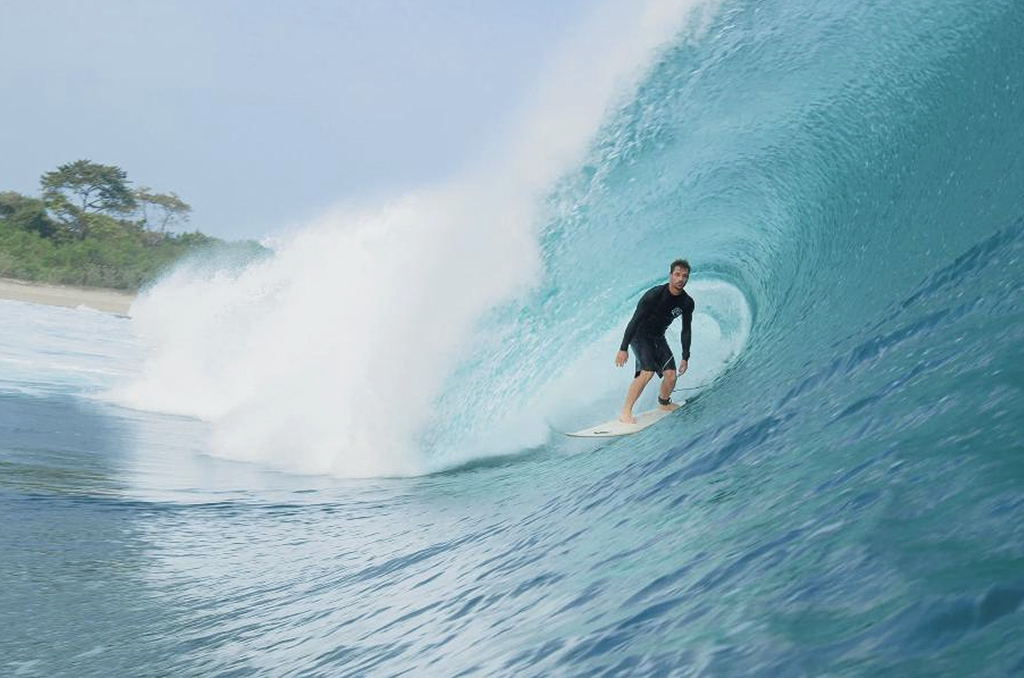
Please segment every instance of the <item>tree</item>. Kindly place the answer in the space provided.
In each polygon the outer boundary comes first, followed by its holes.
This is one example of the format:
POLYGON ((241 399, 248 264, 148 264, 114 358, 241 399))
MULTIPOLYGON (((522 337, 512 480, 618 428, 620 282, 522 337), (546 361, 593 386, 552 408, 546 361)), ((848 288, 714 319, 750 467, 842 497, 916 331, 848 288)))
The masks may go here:
POLYGON ((59 166, 57 170, 44 174, 40 180, 44 201, 49 209, 60 217, 72 232, 80 238, 88 236, 88 221, 85 216, 90 213, 100 213, 127 214, 136 208, 136 200, 128 186, 127 173, 119 167, 94 163, 88 160, 79 160, 72 163, 59 166))
POLYGON ((192 209, 191 205, 185 202, 173 192, 166 194, 154 193, 149 187, 141 187, 135 190, 133 194, 141 212, 144 224, 148 225, 150 221, 150 209, 154 210, 155 214, 154 221, 158 226, 161 233, 165 232, 169 224, 174 223, 183 224, 189 220, 192 209))

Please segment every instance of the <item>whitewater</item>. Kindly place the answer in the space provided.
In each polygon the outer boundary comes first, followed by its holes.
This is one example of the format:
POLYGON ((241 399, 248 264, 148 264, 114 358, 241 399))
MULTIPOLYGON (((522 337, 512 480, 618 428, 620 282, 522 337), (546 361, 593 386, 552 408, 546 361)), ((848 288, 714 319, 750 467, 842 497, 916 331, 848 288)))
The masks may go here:
POLYGON ((831 4, 776 1, 610 3, 569 43, 513 120, 462 174, 378 205, 341 205, 309 224, 276 235, 271 254, 249 262, 198 258, 176 268, 139 296, 128 317, 0 300, 0 624, 0 665, 8 675, 340 676, 395 675, 1007 676, 1024 674, 1024 281, 1024 8, 1012 0, 831 4), (596 444, 559 434, 615 414, 631 375, 612 365, 619 340, 640 293, 665 279, 677 256, 694 264, 688 291, 696 302, 691 367, 678 386, 683 409, 639 435, 596 444))

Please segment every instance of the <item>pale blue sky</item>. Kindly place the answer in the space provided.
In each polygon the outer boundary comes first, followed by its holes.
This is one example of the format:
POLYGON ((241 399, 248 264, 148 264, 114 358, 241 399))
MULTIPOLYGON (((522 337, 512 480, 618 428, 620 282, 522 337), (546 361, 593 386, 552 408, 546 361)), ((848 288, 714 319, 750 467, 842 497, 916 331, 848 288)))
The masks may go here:
POLYGON ((177 193, 195 207, 191 227, 225 238, 259 237, 313 216, 337 200, 363 203, 450 176, 507 123, 563 40, 584 21, 595 0, 489 0, 303 0, 293 3, 235 0, 0 0, 0 189, 38 194, 38 176, 60 164, 82 158, 123 167, 136 184, 177 193))

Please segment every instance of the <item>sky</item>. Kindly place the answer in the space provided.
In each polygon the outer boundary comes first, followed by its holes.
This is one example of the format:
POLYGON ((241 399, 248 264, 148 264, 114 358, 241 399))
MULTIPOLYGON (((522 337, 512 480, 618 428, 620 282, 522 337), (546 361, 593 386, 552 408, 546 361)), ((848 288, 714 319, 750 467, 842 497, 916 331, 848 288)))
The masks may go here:
POLYGON ((336 203, 369 204, 448 178, 475 160, 481 148, 508 125, 560 47, 590 16, 595 0, 300 0, 293 3, 249 0, 0 0, 0 188, 37 196, 40 175, 80 158, 122 167, 134 185, 177 194, 194 208, 188 228, 226 239, 260 238, 308 221, 336 203))

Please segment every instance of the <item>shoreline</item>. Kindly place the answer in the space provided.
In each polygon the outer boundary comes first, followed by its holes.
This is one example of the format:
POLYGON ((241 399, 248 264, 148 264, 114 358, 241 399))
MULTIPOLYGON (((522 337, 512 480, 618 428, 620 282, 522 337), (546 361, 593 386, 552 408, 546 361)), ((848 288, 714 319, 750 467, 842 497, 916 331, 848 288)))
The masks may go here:
POLYGON ((73 308, 83 306, 99 311, 122 315, 126 315, 137 294, 110 289, 70 286, 31 282, 8 278, 0 278, 0 300, 8 300, 73 308))

